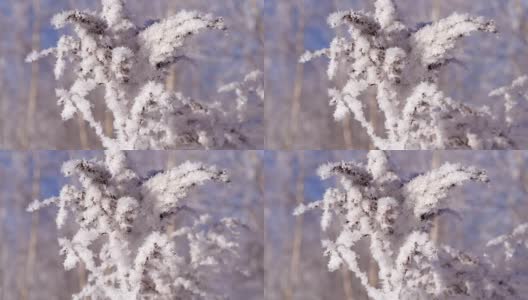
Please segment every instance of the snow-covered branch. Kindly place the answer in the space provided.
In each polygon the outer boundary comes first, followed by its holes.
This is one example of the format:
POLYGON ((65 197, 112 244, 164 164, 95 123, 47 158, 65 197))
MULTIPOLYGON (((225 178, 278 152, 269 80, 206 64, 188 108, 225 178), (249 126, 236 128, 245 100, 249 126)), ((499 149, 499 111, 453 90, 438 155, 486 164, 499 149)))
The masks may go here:
POLYGON ((506 260, 493 260, 490 255, 473 256, 432 240, 431 235, 435 218, 447 212, 456 213, 449 208, 448 197, 451 190, 468 182, 488 182, 484 171, 458 164, 447 163, 438 168, 411 178, 405 178, 399 175, 392 166, 386 153, 379 151, 370 151, 367 164, 352 162, 329 163, 318 168, 321 179, 336 178, 341 186, 328 188, 322 200, 298 207, 293 214, 302 214, 312 210, 322 210, 321 227, 325 232, 333 222, 338 230, 336 240, 323 240, 324 254, 329 257, 328 268, 333 271, 344 265, 356 275, 371 299, 520 299, 526 285, 526 272, 515 266, 515 261, 525 261, 527 252, 526 225, 522 225, 511 234, 497 238, 489 243, 489 248, 504 245, 506 260), (360 269, 359 241, 368 242, 371 256, 378 266, 379 287, 369 283, 366 271, 360 269))
POLYGON ((180 148, 237 148, 253 146, 243 142, 249 140, 245 132, 239 132, 239 128, 248 121, 230 117, 240 112, 228 109, 223 103, 216 101, 200 102, 166 90, 164 85, 170 66, 185 58, 187 46, 192 38, 207 31, 226 29, 223 19, 192 11, 181 11, 174 15, 144 26, 135 25, 128 16, 122 0, 103 0, 101 12, 81 11, 68 11, 57 14, 52 21, 57 29, 72 25, 75 34, 61 36, 56 47, 28 55, 27 61, 33 61, 47 55, 56 56, 55 75, 57 79, 63 77, 67 69, 71 69, 75 80, 69 88, 57 88, 58 104, 63 107, 62 118, 68 120, 78 113, 93 129, 106 149, 123 150, 180 148), (103 91, 106 107, 113 115, 113 134, 105 133, 102 123, 94 117, 91 96, 98 91, 103 91))
POLYGON ((64 237, 59 239, 65 269, 70 270, 82 262, 88 273, 87 283, 74 299, 82 299, 89 297, 96 299, 173 299, 177 294, 179 298, 192 299, 211 299, 222 296, 215 293, 214 278, 224 271, 238 271, 231 263, 237 258, 239 226, 235 220, 228 218, 216 218, 193 207, 189 197, 194 189, 211 181, 228 182, 226 172, 200 163, 188 162, 167 171, 160 171, 143 178, 129 167, 125 153, 107 151, 105 160, 73 160, 65 163, 62 170, 65 176, 76 178, 80 185, 65 185, 59 195, 41 202, 35 201, 28 207, 28 211, 34 211, 51 204, 58 206, 57 227, 62 227, 70 214, 79 227, 73 237, 64 237), (169 230, 169 225, 173 226, 178 219, 177 226, 169 230))
POLYGON ((528 101, 528 76, 524 75, 516 79, 508 86, 501 87, 493 91, 488 94, 492 97, 504 97, 505 101, 505 117, 506 121, 509 126, 513 126, 517 118, 517 114, 514 113, 514 108, 518 105, 520 101, 528 101))
MULTIPOLYGON (((473 149, 507 149, 517 147, 510 135, 511 123, 508 118, 494 116, 488 108, 475 108, 452 100, 439 91, 437 84, 439 73, 446 65, 455 60, 453 53, 458 41, 476 32, 495 33, 496 29, 494 22, 483 18, 457 13, 435 22, 413 26, 408 26, 400 21, 396 4, 391 0, 375 0, 375 12, 341 11, 331 14, 328 18, 328 23, 332 28, 341 27, 347 28, 346 35, 335 37, 331 42, 329 48, 313 52, 306 52, 299 61, 305 63, 315 58, 324 56, 329 59, 327 74, 329 79, 333 79, 339 74, 345 74, 347 79, 343 86, 329 90, 330 104, 336 107, 334 117, 339 120, 351 113, 367 132, 376 148, 389 150, 414 149, 448 149, 452 148, 473 149), (376 105, 383 115, 385 121, 382 135, 368 117, 363 106, 369 91, 376 91, 376 105)), ((511 110, 507 104, 506 111, 511 110)))

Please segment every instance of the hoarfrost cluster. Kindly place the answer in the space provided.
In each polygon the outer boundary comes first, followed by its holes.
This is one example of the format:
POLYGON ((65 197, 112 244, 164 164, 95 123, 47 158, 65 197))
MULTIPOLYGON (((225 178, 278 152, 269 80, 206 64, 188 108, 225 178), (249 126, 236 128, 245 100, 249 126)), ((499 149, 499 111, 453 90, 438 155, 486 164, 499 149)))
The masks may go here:
POLYGON ((489 242, 486 254, 473 255, 438 243, 431 238, 434 220, 442 214, 458 214, 449 208, 448 197, 450 191, 469 182, 487 182, 488 178, 482 170, 457 164, 447 163, 436 169, 410 178, 402 178, 393 168, 386 154, 381 151, 370 151, 367 164, 351 162, 331 163, 321 166, 318 172, 322 179, 337 178, 340 187, 327 189, 322 200, 298 206, 293 214, 299 215, 315 209, 322 211, 321 228, 325 231, 334 223, 339 231, 335 240, 323 240, 324 254, 329 257, 328 267, 331 272, 344 265, 353 272, 365 288, 369 297, 375 299, 521 299, 526 293, 527 273, 523 268, 528 252, 527 225, 521 225, 510 235, 502 236, 489 242), (370 255, 378 267, 379 286, 371 284, 366 271, 360 269, 358 245, 368 242, 370 255))
POLYGON ((253 137, 260 137, 264 134, 262 130, 259 130, 261 122, 254 122, 258 120, 262 121, 262 112, 264 108, 264 83, 262 71, 254 70, 246 75, 242 81, 229 83, 220 87, 218 92, 229 96, 234 95, 235 97, 234 101, 229 101, 234 105, 225 113, 235 112, 226 118, 237 120, 238 124, 237 130, 240 134, 236 143, 242 145, 246 144, 255 145, 261 141, 249 141, 245 139, 253 137))
POLYGON ((65 270, 71 270, 81 263, 86 268, 88 275, 86 284, 74 299, 160 299, 174 299, 175 295, 181 299, 221 299, 215 283, 224 272, 239 272, 233 265, 238 256, 238 237, 242 227, 235 219, 214 217, 193 206, 188 198, 194 189, 211 181, 228 182, 226 172, 198 163, 188 162, 167 171, 155 172, 146 177, 142 177, 129 167, 125 152, 108 152, 104 160, 73 160, 65 163, 62 170, 65 176, 77 178, 79 185, 65 185, 58 196, 42 201, 35 201, 28 207, 28 211, 34 211, 53 204, 58 207, 56 222, 60 229, 70 215, 78 225, 78 229, 72 237, 64 237, 59 239, 65 270))
POLYGON ((339 35, 334 38, 327 49, 304 53, 299 62, 305 63, 315 58, 323 56, 329 58, 327 76, 331 80, 342 74, 347 78, 342 87, 329 89, 330 104, 335 106, 334 118, 340 120, 350 113, 358 121, 368 134, 376 148, 390 150, 413 149, 448 149, 452 148, 473 149, 509 149, 517 146, 510 135, 512 127, 511 104, 506 102, 503 115, 495 116, 489 107, 473 107, 453 100, 440 91, 437 83, 440 72, 445 66, 454 61, 453 52, 459 40, 476 32, 495 33, 496 29, 494 22, 483 18, 457 13, 435 22, 413 26, 409 26, 401 22, 394 0, 376 0, 374 13, 359 11, 341 11, 331 14, 328 19, 328 23, 332 28, 345 27, 348 33, 343 36, 339 35), (383 114, 384 122, 383 134, 379 135, 373 123, 369 120, 365 110, 364 102, 373 91, 376 95, 376 105, 383 114))
MULTIPOLYGON (((508 127, 513 127, 522 122, 526 122, 526 113, 528 105, 528 76, 524 75, 516 79, 509 85, 498 88, 490 93, 489 96, 497 98, 498 97, 504 98, 505 102, 505 120, 508 127)), ((520 130, 520 137, 516 137, 519 140, 526 137, 524 130, 520 130)))
POLYGON ((73 10, 60 13, 53 17, 52 23, 57 29, 72 25, 76 35, 65 35, 60 38, 56 47, 32 53, 28 56, 27 61, 34 61, 44 56, 53 55, 57 58, 54 71, 56 79, 62 78, 67 68, 73 71, 75 79, 70 88, 57 88, 58 103, 62 108, 62 119, 67 120, 79 114, 93 129, 106 149, 135 150, 139 149, 247 147, 252 146, 244 142, 250 138, 238 131, 242 124, 229 116, 236 112, 226 112, 222 104, 217 101, 210 104, 192 99, 165 89, 164 84, 170 66, 186 58, 186 46, 191 38, 205 31, 226 29, 222 19, 192 11, 181 11, 174 15, 145 26, 138 26, 132 23, 126 12, 123 0, 102 0, 102 12, 94 12, 73 10), (93 104, 88 97, 100 90, 104 91, 105 106, 113 115, 113 137, 105 134, 102 124, 94 117, 93 104))

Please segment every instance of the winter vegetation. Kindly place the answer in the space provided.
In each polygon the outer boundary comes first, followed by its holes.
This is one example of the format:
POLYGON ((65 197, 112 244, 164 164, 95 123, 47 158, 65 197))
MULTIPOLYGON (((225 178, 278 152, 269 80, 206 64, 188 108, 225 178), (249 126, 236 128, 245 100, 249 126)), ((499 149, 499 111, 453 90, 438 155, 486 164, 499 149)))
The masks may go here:
MULTIPOLYGON (((110 149, 120 143, 119 149, 255 149, 263 147, 262 99, 250 94, 243 110, 237 110, 237 96, 233 93, 219 93, 218 89, 230 82, 243 82, 247 74, 262 71, 262 3, 256 0, 228 0, 222 3, 211 3, 207 1, 179 1, 155 0, 151 2, 66 0, 62 1, 5 0, 0 6, 1 24, 14 30, 1 33, 0 60, 0 113, 2 117, 0 141, 3 149, 110 149), (165 44, 155 47, 146 45, 161 34, 165 44), (155 95, 157 103, 150 103, 148 97, 150 91, 155 95), (245 122, 239 122, 238 115, 246 115, 245 122), (30 63, 25 61, 39 58, 30 63)), ((264 86, 262 76, 253 84, 264 86)))
MULTIPOLYGON (((306 205, 324 198, 325 191, 334 188, 342 192, 346 190, 340 185, 342 174, 321 181, 316 170, 323 164, 334 161, 355 162, 366 169, 368 163, 366 151, 268 151, 264 152, 230 151, 161 151, 153 155, 151 151, 126 151, 128 169, 144 182, 156 175, 172 172, 187 161, 199 161, 204 166, 217 166, 219 170, 228 170, 230 182, 210 181, 189 191, 187 198, 179 198, 178 203, 193 208, 160 220, 161 233, 169 235, 184 227, 189 227, 205 213, 211 216, 211 222, 216 223, 226 218, 233 218, 246 225, 238 230, 239 236, 230 236, 238 243, 236 254, 219 257, 237 260, 214 273, 214 269, 208 269, 215 280, 204 282, 210 295, 224 295, 230 299, 264 299, 280 299, 368 299, 366 289, 344 262, 336 272, 327 272, 328 258, 321 247, 321 239, 335 242, 345 225, 346 217, 337 212, 333 214, 326 230, 322 232, 320 214, 315 212, 292 216, 292 212, 301 202, 306 205), (244 268, 232 273, 232 268, 244 268)), ((55 204, 31 213, 25 211, 33 199, 61 198, 61 188, 69 185, 80 191, 85 190, 79 172, 67 177, 60 174, 61 165, 69 161, 84 161, 108 168, 104 153, 97 151, 68 152, 58 151, 12 152, 0 152, 1 197, 0 206, 0 294, 1 299, 69 299, 91 284, 89 271, 81 259, 70 271, 64 270, 64 259, 57 237, 73 242, 83 223, 74 210, 77 204, 65 205, 67 215, 61 228, 57 229, 56 221, 59 209, 55 204)), ((404 183, 422 177, 432 169, 446 170, 444 164, 456 165, 471 171, 486 170, 489 184, 471 180, 449 190, 447 198, 439 200, 438 215, 424 223, 433 223, 430 240, 435 246, 446 245, 479 261, 500 278, 524 272, 522 227, 516 228, 527 222, 528 158, 526 151, 388 151, 393 173, 404 183)), ((356 254, 360 270, 368 274, 368 282, 374 289, 381 289, 378 267, 370 249, 369 237, 364 237, 351 248, 356 254)), ((134 233, 140 223, 132 223, 132 232, 129 258, 133 264, 139 248, 148 236, 145 231, 134 233)), ((179 256, 189 257, 188 238, 181 236, 172 240, 179 256)), ((96 267, 101 262, 98 256, 108 238, 103 235, 89 247, 95 257, 96 267)), ((419 223, 412 210, 408 209, 409 219, 397 222, 419 223)), ((515 286, 523 279, 516 275, 507 281, 515 286)), ((118 192, 129 196, 137 189, 118 192)), ((134 222, 145 221, 141 212, 134 222)), ((200 230, 215 230, 205 224, 200 230)), ((396 246, 394 253, 399 253, 401 247, 396 246)), ((119 276, 110 270, 108 276, 119 276)), ((154 199, 164 198, 162 193, 154 199)), ((119 233, 127 229, 116 228, 119 233)))
POLYGON ((335 177, 340 186, 326 189, 322 200, 299 205, 295 210, 295 215, 300 215, 312 210, 321 210, 320 227, 326 232, 334 222, 337 228, 336 238, 323 240, 324 255, 328 257, 328 269, 333 272, 343 266, 354 274, 365 290, 370 299, 525 299, 527 273, 523 269, 528 251, 526 236, 528 224, 519 225, 512 233, 494 238, 487 243, 486 251, 478 255, 448 246, 434 239, 433 234, 438 218, 442 215, 449 215, 464 219, 452 207, 448 199, 452 190, 469 182, 488 182, 489 178, 483 170, 458 164, 446 163, 428 172, 407 177, 401 176, 391 163, 387 153, 378 150, 369 152, 367 164, 352 162, 329 163, 319 167, 318 174, 323 180, 335 177), (378 284, 372 284, 368 270, 362 269, 359 262, 361 255, 358 251, 360 244, 367 242, 369 255, 376 265, 378 284))
POLYGON ((527 299, 528 290, 528 151, 479 151, 528 148, 528 67, 528 2, 524 0, 484 1, 444 0, 223 0, 162 0, 140 1, 112 0, 0 0, 0 26, 11 29, 0 33, 0 149, 107 149, 103 151, 0 151, 0 299, 242 299, 246 300, 483 299, 527 299), (323 151, 306 149, 377 149, 372 151, 323 151))
POLYGON ((65 238, 59 239, 65 270, 72 270, 82 261, 88 273, 87 285, 73 299, 96 298, 121 299, 158 298, 169 298, 175 295, 185 298, 208 297, 205 277, 215 270, 224 269, 228 260, 220 257, 227 253, 236 254, 237 243, 231 240, 237 225, 233 219, 224 219, 214 222, 209 215, 196 213, 184 202, 193 188, 211 180, 223 182, 228 181, 226 173, 198 163, 188 162, 170 170, 142 178, 127 166, 125 152, 107 152, 104 161, 73 160, 65 163, 62 170, 65 175, 78 177, 81 187, 66 185, 61 189, 60 196, 47 199, 41 202, 37 200, 28 206, 28 211, 32 212, 53 203, 59 208, 55 222, 60 230, 69 214, 73 214, 80 227, 71 239, 65 238), (167 232, 168 219, 185 213, 195 215, 192 224, 167 232), (177 249, 173 239, 186 239, 187 254, 177 249), (97 245, 98 250, 92 250, 97 245))
POLYGON ((207 105, 178 93, 167 91, 164 86, 171 66, 181 60, 186 59, 185 50, 188 40, 206 30, 226 30, 223 20, 212 15, 183 10, 173 16, 141 26, 135 25, 128 17, 123 0, 103 0, 100 14, 75 10, 59 13, 53 17, 52 23, 58 30, 70 24, 74 26, 75 36, 67 35, 60 37, 56 47, 31 53, 26 60, 32 62, 44 56, 53 55, 57 58, 54 73, 57 80, 64 75, 65 67, 75 68, 76 77, 69 89, 58 88, 56 92, 62 111, 62 120, 69 120, 79 113, 100 139, 104 148, 118 150, 185 148, 248 148, 249 136, 239 131, 242 126, 241 118, 232 118, 231 115, 246 114, 247 105, 255 103, 246 101, 244 105, 235 105, 236 111, 224 111, 221 103, 207 105), (106 107, 112 114, 114 131, 112 136, 105 134, 102 122, 95 119, 89 97, 97 89, 103 89, 106 107))
POLYGON ((306 52, 299 61, 304 63, 321 56, 329 57, 327 72, 328 79, 334 79, 338 72, 347 74, 348 78, 342 87, 329 89, 330 103, 335 107, 334 118, 341 121, 350 112, 367 132, 376 148, 397 150, 408 149, 446 149, 457 148, 480 149, 508 149, 517 147, 510 134, 514 121, 511 112, 512 103, 508 101, 501 115, 494 115, 489 108, 472 107, 452 99, 440 91, 437 84, 440 72, 448 64, 457 61, 452 52, 461 39, 478 31, 496 34, 497 29, 494 22, 483 18, 456 13, 435 22, 408 26, 402 22, 395 0, 376 0, 374 13, 350 10, 333 13, 328 18, 328 23, 332 28, 346 27, 347 34, 343 36, 339 35, 332 40, 329 48, 313 52, 306 52), (375 88, 377 106, 382 113, 385 121, 383 135, 378 135, 372 123, 368 121, 363 102, 367 91, 375 88))
POLYGON ((267 140, 271 148, 326 149, 525 149, 528 142, 524 133, 527 127, 525 115, 527 104, 525 100, 519 101, 511 117, 506 103, 498 98, 488 96, 489 92, 528 72, 525 61, 527 34, 526 20, 527 2, 522 0, 468 2, 459 0, 439 1, 417 1, 403 0, 383 1, 365 0, 321 1, 292 1, 288 4, 272 0, 270 6, 274 9, 268 17, 268 28, 275 28, 274 24, 288 20, 283 26, 269 33, 269 52, 271 57, 266 66, 271 75, 267 78, 267 140))
POLYGON ((68 214, 73 214, 79 229, 72 237, 59 239, 60 252, 64 257, 64 269, 73 270, 81 263, 87 275, 86 283, 74 299, 92 298, 97 299, 168 299, 176 297, 184 299, 201 299, 222 298, 218 285, 221 271, 247 273, 244 265, 239 266, 235 261, 239 248, 236 239, 244 227, 232 218, 213 219, 209 214, 196 211, 184 201, 191 189, 211 180, 227 182, 226 172, 198 163, 185 163, 166 172, 160 171, 143 178, 128 166, 123 150, 181 148, 196 145, 204 148, 245 147, 252 136, 244 136, 240 131, 242 122, 257 115, 250 107, 256 102, 248 100, 252 92, 258 100, 257 107, 262 108, 263 94, 260 71, 254 71, 245 77, 243 83, 232 83, 221 88, 221 92, 233 92, 236 96, 236 112, 226 112, 219 102, 209 106, 166 90, 165 86, 171 65, 186 58, 183 48, 189 38, 207 29, 225 30, 223 19, 188 11, 182 11, 173 16, 138 27, 128 17, 122 0, 103 0, 101 13, 97 14, 75 10, 61 13, 55 16, 52 22, 57 29, 73 23, 76 36, 64 36, 59 39, 57 47, 31 53, 26 60, 32 62, 44 56, 53 55, 57 58, 54 71, 56 79, 61 79, 68 63, 76 67, 76 77, 70 88, 56 90, 64 120, 69 120, 78 114, 89 124, 107 150, 105 161, 72 160, 63 165, 63 174, 78 179, 81 189, 69 184, 61 189, 60 196, 34 202, 27 207, 30 213, 54 203, 59 208, 56 219, 57 228, 62 229, 68 214), (88 97, 101 87, 103 91, 106 108, 113 114, 113 136, 105 134, 103 122, 96 120, 88 97), (171 228, 175 216, 182 222, 178 228, 171 228))
POLYGON ((264 107, 264 82, 263 73, 258 70, 254 70, 246 75, 242 81, 238 82, 234 82, 224 85, 219 88, 220 93, 235 95, 235 101, 233 101, 230 110, 236 114, 230 114, 228 118, 233 119, 240 124, 245 124, 237 127, 238 137, 236 141, 241 146, 245 144, 255 145, 258 144, 258 137, 264 136, 264 132, 260 125, 263 124, 262 114, 264 107), (251 138, 255 139, 255 141, 247 140, 251 138), (261 120, 256 123, 255 120, 261 120))
POLYGON ((1 248, 0 295, 3 299, 87 299, 262 299, 262 201, 257 189, 259 178, 259 157, 252 153, 231 152, 209 153, 199 151, 161 152, 154 156, 149 152, 89 152, 76 154, 69 160, 67 153, 51 151, 26 154, 13 152, 2 153, 0 170, 14 175, 2 189, 3 198, 0 207, 1 248), (58 174, 58 166, 62 163, 64 178, 58 174), (231 179, 243 184, 243 189, 231 183, 231 179), (21 211, 23 204, 31 213, 21 211), (45 199, 29 203, 27 199, 45 199), (224 168, 231 169, 228 175, 224 168))
POLYGON ((528 76, 524 75, 514 80, 510 85, 502 87, 492 91, 488 96, 495 97, 503 97, 505 102, 505 110, 504 114, 506 123, 510 128, 514 126, 516 120, 520 120, 522 117, 522 109, 518 109, 518 104, 528 101, 528 76))

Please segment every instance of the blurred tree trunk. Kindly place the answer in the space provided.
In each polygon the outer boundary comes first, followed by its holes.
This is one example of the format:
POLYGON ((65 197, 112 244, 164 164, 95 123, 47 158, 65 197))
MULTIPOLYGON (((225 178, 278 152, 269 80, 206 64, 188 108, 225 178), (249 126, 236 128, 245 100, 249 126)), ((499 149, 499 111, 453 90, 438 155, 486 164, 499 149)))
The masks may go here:
POLYGON ((354 300, 354 293, 352 287, 352 280, 350 270, 345 266, 343 266, 339 269, 341 269, 341 273, 343 281, 343 286, 344 290, 345 300, 354 300))
POLYGON ((79 290, 82 290, 86 284, 87 283, 87 279, 86 268, 83 262, 80 262, 78 265, 77 270, 78 276, 79 290))
POLYGON ((432 0, 431 5, 431 16, 430 16, 432 21, 435 21, 439 20, 440 16, 441 7, 440 0, 432 0))
MULTIPOLYGON (((31 227, 28 246, 28 250, 26 259, 25 272, 24 278, 20 294, 20 299, 25 300, 29 298, 31 286, 33 282, 38 240, 38 234, 40 219, 40 211, 31 213, 31 227)), ((32 191, 31 193, 32 201, 40 197, 40 181, 41 175, 40 160, 38 151, 34 151, 32 155, 32 167, 33 171, 32 178, 32 191)))
MULTIPOLYGON (((7 114, 8 100, 7 93, 5 90, 4 75, 6 71, 5 67, 6 63, 5 57, 7 57, 8 49, 4 49, 7 47, 0 47, 0 116, 3 116, 0 120, 0 144, 3 149, 7 149, 7 114)), ((8 19, 7 14, 0 10, 0 27, 3 27, 8 23, 3 21, 8 19)), ((1 40, 7 39, 3 32, 0 36, 1 40)))
MULTIPOLYGON (((265 35, 264 28, 262 18, 262 14, 261 10, 259 6, 260 0, 253 0, 252 5, 254 12, 254 20, 255 18, 254 29, 255 35, 261 48, 264 49, 264 33, 265 35)), ((259 61, 255 62, 253 60, 255 56, 248 53, 248 56, 251 61, 252 65, 254 65, 254 68, 263 69, 260 71, 264 72, 263 68, 264 66, 264 56, 258 57, 259 61)))
MULTIPOLYGON (((289 273, 289 281, 285 291, 285 299, 289 300, 293 299, 294 293, 299 279, 301 250, 302 246, 303 232, 303 222, 304 220, 303 215, 295 216, 295 226, 293 239, 292 250, 289 273)), ((298 166, 299 170, 295 186, 295 206, 301 205, 304 201, 304 152, 300 151, 298 154, 298 166)))
POLYGON ((167 156, 166 167, 169 169, 173 168, 176 166, 177 160, 177 155, 175 151, 167 151, 167 156))
MULTIPOLYGON (((373 95, 369 97, 369 110, 368 112, 369 116, 369 120, 371 123, 373 127, 375 133, 379 132, 378 131, 378 128, 384 128, 384 126, 383 125, 379 126, 380 119, 379 114, 377 100, 377 95, 373 95)), ((376 147, 374 146, 373 139, 369 137, 368 144, 369 149, 375 149, 376 147)))
MULTIPOLYGON (((29 89, 27 110, 25 131, 23 139, 23 146, 25 149, 29 149, 32 142, 32 138, 34 137, 35 125, 35 114, 37 105, 37 101, 39 80, 39 73, 40 67, 39 62, 35 61, 31 63, 31 75, 29 89)), ((40 0, 33 0, 32 4, 33 12, 32 43, 31 43, 32 51, 38 51, 40 48, 40 42, 41 38, 40 33, 40 0)))
POLYGON ((345 149, 354 149, 353 138, 354 138, 353 133, 351 129, 352 127, 352 119, 349 113, 342 121, 343 133, 343 137, 345 145, 345 149))
MULTIPOLYGON (((516 12, 518 12, 517 18, 519 23, 518 29, 519 31, 517 35, 525 45, 525 47, 528 43, 528 23, 526 20, 526 13, 523 7, 521 0, 515 0, 515 4, 516 12)), ((520 76, 525 75, 527 71, 522 69, 526 63, 526 57, 522 56, 520 57, 514 54, 516 53, 511 53, 510 55, 513 59, 513 63, 515 70, 515 76, 520 76)))
POLYGON ((171 66, 168 72, 170 72, 169 73, 166 79, 165 85, 167 90, 171 92, 174 92, 175 90, 175 85, 177 80, 176 71, 174 66, 171 66))
MULTIPOLYGON (((0 94, 0 113, 2 117, 1 125, 1 140, 0 145, 1 145, 3 149, 7 149, 9 147, 8 144, 8 124, 7 119, 9 102, 8 104, 8 97, 6 97, 2 94, 1 96, 0 94)), ((0 89, 4 89, 2 85, 1 86, 1 82, 3 82, 3 78, 0 78, 0 89)), ((4 72, 3 67, 0 71, 0 72, 4 72)))
POLYGON ((82 150, 86 150, 90 149, 90 146, 88 141, 88 137, 86 129, 86 124, 84 120, 82 118, 80 114, 77 114, 77 117, 76 117, 79 128, 79 139, 80 145, 82 150))
MULTIPOLYGON (((299 116, 301 108, 301 101, 303 82, 304 64, 298 63, 297 62, 296 67, 292 98, 291 106, 290 125, 290 136, 287 149, 291 149, 296 145, 299 128, 299 116)), ((298 0, 297 10, 299 15, 298 20, 298 27, 295 38, 294 52, 296 57, 300 57, 304 50, 305 11, 304 0, 298 0)))
POLYGON ((520 29, 519 35, 522 39, 526 41, 526 37, 528 36, 528 28, 526 22, 526 15, 524 12, 523 6, 522 4, 522 0, 515 0, 515 10, 518 14, 519 24, 519 31, 520 29))
POLYGON ((113 116, 111 111, 107 109, 105 109, 104 114, 104 129, 105 135, 109 137, 113 137, 114 136, 113 131, 113 116))
POLYGON ((256 270, 254 274, 255 278, 263 279, 261 283, 264 290, 265 266, 265 257, 267 238, 266 233, 264 187, 264 163, 259 151, 251 150, 249 156, 251 162, 250 166, 252 167, 254 188, 251 189, 246 195, 246 206, 249 210, 248 215, 254 226, 255 240, 255 245, 249 249, 253 259, 257 260, 256 270), (257 192, 258 198, 253 197, 253 191, 257 192))
POLYGON ((3 190, 0 193, 0 242, 0 299, 7 299, 7 288, 8 284, 7 280, 8 276, 7 266, 9 255, 9 249, 8 244, 7 231, 4 227, 4 223, 6 222, 7 210, 7 202, 8 196, 7 191, 3 190))
MULTIPOLYGON (((259 196, 262 201, 262 206, 258 205, 261 209, 260 214, 263 220, 264 215, 264 207, 263 207, 265 199, 264 196, 265 195, 264 190, 264 168, 262 159, 258 151, 252 151, 252 158, 254 162, 255 174, 255 182, 259 196)), ((264 219, 261 223, 262 235, 265 243, 266 234, 265 236, 265 225, 264 219)))
POLYGON ((378 267, 376 262, 374 258, 370 257, 369 261, 368 270, 368 280, 370 285, 375 287, 377 286, 379 281, 378 272, 378 267))
MULTIPOLYGON (((5 63, 3 49, 0 49, 0 116, 2 116, 0 123, 1 131, 0 144, 3 149, 7 149, 7 121, 6 119, 8 111, 8 98, 4 92, 5 89, 4 82, 5 63)), ((5 16, 0 13, 0 18, 5 18, 5 16)))

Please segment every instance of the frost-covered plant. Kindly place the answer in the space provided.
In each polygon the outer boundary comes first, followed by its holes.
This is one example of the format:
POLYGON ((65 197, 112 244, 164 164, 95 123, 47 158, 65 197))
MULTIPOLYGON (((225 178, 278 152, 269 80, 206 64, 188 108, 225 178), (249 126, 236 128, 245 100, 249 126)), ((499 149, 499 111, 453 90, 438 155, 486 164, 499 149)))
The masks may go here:
POLYGON ((501 272, 497 275, 510 285, 514 285, 519 295, 528 295, 528 271, 528 223, 517 226, 510 234, 498 236, 487 243, 488 250, 486 255, 488 259, 492 261, 494 267, 493 271, 501 272))
MULTIPOLYGON (((488 96, 495 97, 503 97, 505 100, 505 120, 508 126, 512 128, 522 122, 526 122, 526 109, 515 109, 520 103, 524 103, 526 108, 526 104, 528 101, 528 76, 524 75, 516 79, 508 86, 504 86, 492 91, 488 96)), ((521 135, 526 136, 523 131, 522 131, 521 135)))
POLYGON ((235 112, 228 117, 228 119, 235 118, 240 125, 237 127, 237 131, 241 140, 237 141, 233 141, 233 143, 237 143, 242 145, 246 144, 255 145, 259 143, 259 141, 250 141, 244 140, 250 137, 263 137, 263 132, 254 133, 261 127, 259 122, 254 122, 258 120, 262 121, 262 114, 264 103, 264 93, 263 76, 262 72, 258 70, 254 70, 245 76, 242 82, 234 82, 224 85, 219 88, 219 93, 234 94, 236 97, 234 102, 235 106, 228 111, 235 112))
POLYGON ((235 220, 228 218, 214 218, 189 204, 189 195, 194 188, 210 181, 227 182, 226 172, 199 163, 187 162, 170 170, 153 173, 146 177, 142 177, 129 167, 125 153, 108 151, 104 160, 72 160, 63 165, 63 173, 78 180, 79 186, 67 185, 62 188, 60 195, 41 202, 35 201, 28 207, 28 211, 34 211, 53 204, 59 207, 56 222, 60 229, 65 223, 68 215, 72 215, 79 228, 71 238, 65 237, 59 239, 65 269, 70 270, 82 262, 88 273, 87 283, 79 293, 74 295, 75 299, 152 299, 216 299, 222 297, 215 292, 215 283, 224 271, 236 271, 230 266, 237 255, 237 238, 239 226, 235 220), (167 226, 176 224, 172 231, 167 226))
MULTIPOLYGON (((520 299, 522 286, 516 280, 523 279, 526 287, 526 270, 520 272, 522 267, 515 268, 512 251, 506 251, 506 256, 512 269, 508 270, 498 261, 491 260, 489 256, 474 257, 461 251, 437 243, 430 238, 435 218, 444 213, 456 213, 448 208, 447 198, 450 190, 470 181, 487 182, 488 178, 484 172, 475 168, 449 163, 424 174, 406 179, 396 173, 385 153, 381 151, 370 151, 366 165, 353 162, 332 163, 321 166, 318 172, 322 180, 336 176, 341 188, 328 188, 322 200, 299 206, 295 211, 296 215, 315 209, 322 209, 321 226, 324 231, 334 222, 339 231, 335 240, 323 240, 324 254, 329 257, 328 269, 333 271, 344 265, 354 273, 365 288, 370 298, 382 300, 391 299, 520 299), (368 243, 371 256, 378 265, 379 287, 370 283, 366 272, 360 268, 358 246, 364 242, 368 243)), ((517 258, 526 259, 527 241, 517 242, 515 233, 510 237, 501 237, 489 246, 511 241, 505 248, 519 251, 517 258)), ((526 233, 526 227, 516 231, 526 233)))
POLYGON ((191 38, 202 32, 213 29, 224 30, 225 26, 222 19, 192 11, 182 11, 172 16, 145 26, 137 26, 128 18, 124 5, 124 0, 102 0, 102 12, 74 11, 63 12, 54 16, 52 22, 57 29, 72 25, 76 35, 65 35, 60 38, 56 47, 30 54, 26 60, 33 61, 47 55, 54 55, 57 59, 54 72, 58 80, 70 65, 76 79, 69 88, 60 88, 56 90, 59 105, 63 107, 62 116, 64 120, 71 119, 77 112, 93 128, 105 148, 125 150, 179 148, 220 148, 229 146, 231 141, 242 139, 236 128, 238 124, 236 119, 226 118, 226 114, 218 103, 209 105, 166 90, 163 84, 167 76, 169 67, 185 57, 186 45, 191 38), (88 97, 98 90, 103 90, 106 107, 113 115, 114 136, 107 136, 103 130, 102 123, 95 119, 92 109, 92 104, 88 97))
POLYGON ((457 13, 433 23, 408 26, 400 21, 395 3, 391 0, 376 0, 374 13, 359 11, 341 11, 331 14, 327 21, 332 28, 347 27, 347 35, 334 37, 328 48, 311 53, 307 51, 299 61, 303 63, 324 55, 330 59, 327 72, 329 79, 333 79, 339 74, 346 75, 346 81, 342 87, 329 89, 331 104, 336 107, 334 117, 338 120, 351 113, 367 132, 376 148, 381 149, 432 149, 463 148, 482 149, 515 147, 509 135, 510 125, 505 120, 510 111, 506 108, 506 117, 495 117, 487 107, 479 108, 469 106, 455 101, 444 95, 439 89, 437 84, 439 72, 454 59, 452 53, 459 40, 477 31, 488 32, 496 32, 495 23, 482 18, 457 13), (379 136, 371 121, 367 119, 364 106, 365 97, 369 91, 375 91, 377 105, 385 119, 383 136, 379 136))

